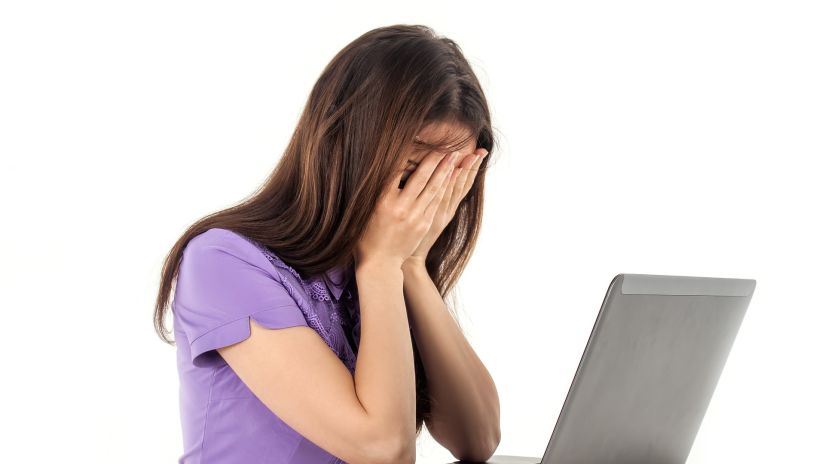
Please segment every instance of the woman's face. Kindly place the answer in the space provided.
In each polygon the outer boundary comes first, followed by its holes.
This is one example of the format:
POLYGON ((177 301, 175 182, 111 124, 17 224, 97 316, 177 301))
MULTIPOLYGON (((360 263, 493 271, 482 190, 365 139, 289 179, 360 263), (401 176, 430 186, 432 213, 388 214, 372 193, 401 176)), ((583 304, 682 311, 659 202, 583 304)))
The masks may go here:
MULTIPOLYGON (((468 135, 465 128, 449 123, 433 123, 425 126, 417 136, 417 139, 427 143, 431 143, 436 140, 448 135, 453 131, 462 131, 464 136, 468 135)), ((404 184, 411 174, 417 169, 418 165, 421 161, 428 153, 420 150, 413 150, 405 162, 406 164, 405 171, 401 178, 400 189, 404 184)), ((456 166, 468 155, 474 153, 477 147, 475 139, 471 138, 466 144, 459 149, 459 156, 456 161, 456 166)))

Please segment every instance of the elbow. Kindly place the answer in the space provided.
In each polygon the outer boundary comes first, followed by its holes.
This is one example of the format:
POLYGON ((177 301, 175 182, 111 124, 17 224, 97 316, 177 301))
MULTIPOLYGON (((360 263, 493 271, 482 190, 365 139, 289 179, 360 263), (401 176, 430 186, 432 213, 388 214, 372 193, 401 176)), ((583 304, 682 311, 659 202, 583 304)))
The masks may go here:
POLYGON ((416 453, 415 440, 411 442, 407 441, 391 450, 390 460, 384 461, 387 463, 410 464, 414 464, 416 460, 416 453))
POLYGON ((382 440, 378 446, 371 446, 369 452, 364 453, 366 454, 365 464, 414 464, 416 459, 416 449, 415 434, 410 438, 409 434, 396 434, 395 436, 382 440))
POLYGON ((471 446, 453 453, 455 457, 461 461, 474 462, 478 462, 482 463, 487 461, 492 457, 500 442, 500 432, 497 428, 492 436, 491 436, 486 439, 479 439, 471 446))
POLYGON ((403 433, 395 442, 395 445, 389 448, 390 460, 384 461, 388 463, 409 464, 414 464, 416 460, 416 434, 403 433))
POLYGON ((494 432, 493 438, 491 439, 490 444, 490 454, 492 455, 498 447, 500 443, 501 437, 501 435, 500 428, 497 427, 494 432))

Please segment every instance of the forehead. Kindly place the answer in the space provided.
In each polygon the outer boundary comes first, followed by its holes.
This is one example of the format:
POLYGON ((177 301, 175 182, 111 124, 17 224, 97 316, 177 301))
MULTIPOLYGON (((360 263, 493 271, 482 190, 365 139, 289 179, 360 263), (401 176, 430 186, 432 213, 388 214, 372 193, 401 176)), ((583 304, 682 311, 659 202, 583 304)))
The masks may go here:
POLYGON ((461 139, 466 138, 470 138, 471 135, 469 130, 465 126, 451 122, 433 122, 423 127, 417 135, 417 137, 425 142, 432 143, 439 139, 456 137, 461 139))
POLYGON ((472 135, 467 127, 456 123, 448 122, 436 122, 425 125, 417 135, 416 139, 429 143, 434 143, 439 140, 447 138, 469 139, 461 148, 461 153, 475 151, 475 140, 470 136, 472 135))

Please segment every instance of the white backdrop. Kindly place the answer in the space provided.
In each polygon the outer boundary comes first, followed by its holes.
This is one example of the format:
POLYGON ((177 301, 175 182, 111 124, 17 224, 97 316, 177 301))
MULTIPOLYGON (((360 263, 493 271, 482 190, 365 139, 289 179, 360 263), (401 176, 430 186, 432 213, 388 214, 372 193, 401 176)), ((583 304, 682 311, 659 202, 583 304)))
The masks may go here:
MULTIPOLYGON (((537 2, 320 3, 166 2, 3 2, 0 6, 0 197, 3 203, 1 297, 4 319, 0 462, 173 463, 181 450, 174 350, 153 335, 152 312, 163 255, 191 222, 250 193, 274 167, 316 78, 332 56, 351 40, 371 28, 397 23, 424 23, 459 42, 479 75, 490 102, 499 145, 490 161, 482 239, 457 292, 469 339, 496 380, 501 397, 503 435, 497 454, 542 455, 610 279, 620 272, 750 278, 758 280, 752 302, 690 456, 689 463, 758 462, 810 462, 821 457, 825 392, 822 297, 825 226, 823 222, 825 127, 825 9, 815 1, 559 2, 538 9, 537 2)), ((444 463, 452 457, 426 435, 419 442, 419 463, 444 463)))

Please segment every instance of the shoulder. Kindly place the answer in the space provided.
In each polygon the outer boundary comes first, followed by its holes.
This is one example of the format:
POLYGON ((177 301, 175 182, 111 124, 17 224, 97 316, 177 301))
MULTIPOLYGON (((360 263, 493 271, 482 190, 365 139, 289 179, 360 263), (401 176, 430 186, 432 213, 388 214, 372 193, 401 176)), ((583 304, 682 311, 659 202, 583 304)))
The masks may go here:
POLYGON ((267 269, 268 263, 263 251, 253 240, 237 232, 222 228, 211 228, 190 239, 183 251, 181 266, 188 261, 190 264, 201 265, 224 263, 228 260, 232 259, 240 261, 249 265, 267 269))
POLYGON ((302 301, 293 288, 269 262, 257 243, 236 232, 219 228, 211 228, 191 238, 185 247, 177 278, 173 308, 177 326, 183 331, 190 344, 190 355, 193 362, 200 354, 241 341, 250 335, 249 319, 253 318, 267 328, 289 327, 297 325, 307 325, 302 309, 302 301))
POLYGON ((211 228, 191 238, 185 247, 178 271, 175 289, 175 301, 182 314, 203 314, 214 320, 220 319, 224 315, 243 316, 255 311, 296 304, 295 289, 271 263, 257 243, 236 232, 219 228, 211 228))
POLYGON ((288 294, 299 304, 304 305, 308 298, 307 287, 313 283, 305 280, 295 269, 288 265, 275 253, 264 245, 253 239, 234 231, 221 228, 211 228, 190 239, 184 250, 178 273, 178 279, 184 301, 195 299, 196 292, 202 299, 217 298, 217 292, 235 298, 246 293, 251 300, 261 300, 260 292, 288 294))
POLYGON ((245 295, 251 299, 256 295, 282 280, 265 255, 255 242, 236 232, 220 228, 211 228, 190 239, 183 250, 177 276, 176 293, 179 297, 179 302, 189 302, 191 306, 197 307, 196 301, 205 306, 211 306, 210 301, 219 301, 235 299, 245 295))
POLYGON ((207 230, 196 235, 189 240, 184 250, 185 253, 199 252, 211 248, 224 248, 244 252, 250 249, 255 249, 252 240, 237 232, 227 229, 214 227, 207 230))

